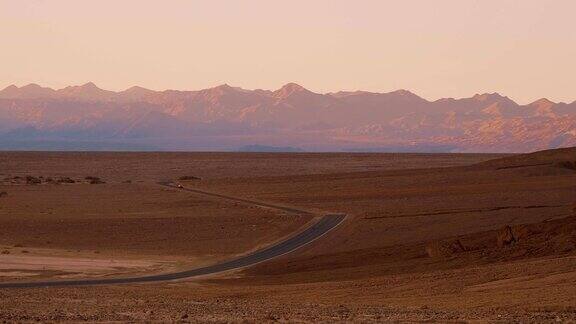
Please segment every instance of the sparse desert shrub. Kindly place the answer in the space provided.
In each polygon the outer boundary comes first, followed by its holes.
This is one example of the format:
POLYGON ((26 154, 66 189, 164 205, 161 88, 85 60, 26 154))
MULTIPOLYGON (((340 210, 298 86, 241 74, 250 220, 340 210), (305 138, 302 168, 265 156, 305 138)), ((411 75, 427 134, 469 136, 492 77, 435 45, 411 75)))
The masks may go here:
POLYGON ((426 252, 429 257, 436 258, 443 258, 450 257, 458 253, 466 251, 466 249, 463 245, 460 240, 456 239, 457 240, 443 241, 434 241, 427 244, 425 248, 426 252))
POLYGON ((6 255, 10 254, 10 251, 8 250, 3 250, 0 254, 6 255))
POLYGON ((29 185, 34 185, 42 183, 40 179, 33 176, 26 176, 26 183, 29 185))
POLYGON ((99 177, 90 176, 87 176, 86 178, 85 176, 85 180, 87 180, 89 184, 102 184, 106 182, 102 181, 99 177))
POLYGON ((3 191, 1 192, 0 193, 0 197, 3 197, 8 195, 8 193, 4 191, 3 191))
POLYGON ((75 183, 76 181, 68 177, 61 177, 56 180, 58 184, 59 183, 75 183))
POLYGON ((555 163, 555 166, 563 168, 572 170, 576 170, 576 161, 563 161, 555 163))
POLYGON ((181 176, 180 178, 179 176, 179 180, 183 181, 190 180, 201 180, 201 178, 200 177, 192 176, 181 176))
POLYGON ((515 237, 511 226, 506 226, 498 230, 496 237, 497 241, 497 246, 502 247, 508 246, 514 244, 517 240, 515 237))
POLYGON ((270 312, 266 315, 266 319, 270 321, 278 322, 280 320, 280 316, 272 312, 270 312))

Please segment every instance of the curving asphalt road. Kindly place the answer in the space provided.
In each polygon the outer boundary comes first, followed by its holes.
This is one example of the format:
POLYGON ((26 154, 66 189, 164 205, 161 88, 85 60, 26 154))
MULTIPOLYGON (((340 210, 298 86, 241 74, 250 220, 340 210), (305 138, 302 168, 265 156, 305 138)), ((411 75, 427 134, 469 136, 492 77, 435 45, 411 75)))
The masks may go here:
POLYGON ((181 190, 195 193, 224 199, 261 207, 274 209, 287 212, 299 214, 305 214, 310 215, 314 214, 309 211, 297 208, 263 202, 242 198, 221 194, 198 189, 184 188, 179 188, 169 182, 159 182, 160 185, 181 190))
MULTIPOLYGON (((237 258, 212 265, 194 269, 178 272, 137 277, 67 280, 57 281, 0 283, 0 289, 11 288, 67 287, 74 286, 103 285, 155 282, 168 281, 195 277, 219 273, 242 268, 264 262, 293 251, 319 238, 339 225, 345 218, 346 214, 328 214, 323 216, 314 224, 302 231, 292 236, 287 239, 262 249, 237 258)), ((184 190, 242 202, 252 204, 263 207, 272 208, 295 213, 302 213, 311 214, 310 212, 299 209, 259 202, 194 189, 180 188, 184 190)), ((165 186, 174 187, 166 183, 161 184, 165 186)))

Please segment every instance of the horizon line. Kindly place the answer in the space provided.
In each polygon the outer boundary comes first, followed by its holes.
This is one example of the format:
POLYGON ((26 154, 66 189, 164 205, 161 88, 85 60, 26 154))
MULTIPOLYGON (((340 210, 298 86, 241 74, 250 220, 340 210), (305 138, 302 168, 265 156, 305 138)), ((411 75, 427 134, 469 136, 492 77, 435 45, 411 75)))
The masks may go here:
POLYGON ((53 87, 40 85, 39 83, 33 82, 18 86, 15 82, 0 88, 0 92, 13 88, 21 89, 26 87, 33 86, 56 91, 60 91, 68 88, 77 87, 93 86, 99 90, 113 92, 117 94, 127 91, 134 88, 139 88, 159 93, 168 91, 189 92, 195 92, 225 87, 248 91, 268 91, 272 92, 280 90, 290 85, 294 85, 312 93, 322 95, 326 95, 342 93, 359 93, 382 94, 390 94, 400 92, 406 92, 429 102, 433 102, 452 99, 454 100, 469 99, 477 96, 490 95, 496 95, 511 100, 517 105, 524 106, 536 103, 545 100, 555 104, 572 104, 576 103, 576 99, 571 102, 561 101, 555 101, 551 100, 546 97, 542 97, 526 103, 520 103, 516 100, 509 97, 497 91, 491 92, 476 93, 470 96, 464 97, 441 97, 434 99, 425 98, 411 90, 405 89, 398 89, 391 91, 384 91, 380 92, 363 90, 359 89, 353 90, 343 90, 323 92, 316 92, 295 82, 287 82, 277 89, 268 89, 258 88, 252 89, 239 86, 232 86, 227 83, 220 84, 210 87, 192 90, 190 89, 168 89, 158 90, 138 85, 134 85, 123 89, 115 90, 103 89, 91 81, 78 85, 70 85, 62 87, 53 87))

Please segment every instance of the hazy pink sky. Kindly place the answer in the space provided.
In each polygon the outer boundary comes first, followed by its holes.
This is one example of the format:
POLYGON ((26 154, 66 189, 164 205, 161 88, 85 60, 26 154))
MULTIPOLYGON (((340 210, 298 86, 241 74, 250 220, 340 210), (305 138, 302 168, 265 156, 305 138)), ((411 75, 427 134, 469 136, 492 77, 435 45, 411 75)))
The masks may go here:
POLYGON ((479 92, 501 92, 523 103, 542 97, 571 102, 576 99, 576 0, 347 0, 293 0, 289 1, 261 0, 188 0, 141 1, 131 0, 0 0, 0 88, 10 84, 23 85, 33 82, 52 87, 60 87, 92 81, 104 89, 118 90, 137 85, 157 89, 200 89, 224 83, 242 87, 272 89, 292 81, 318 92, 359 89, 385 92, 402 88, 409 89, 428 99, 469 96, 479 92))

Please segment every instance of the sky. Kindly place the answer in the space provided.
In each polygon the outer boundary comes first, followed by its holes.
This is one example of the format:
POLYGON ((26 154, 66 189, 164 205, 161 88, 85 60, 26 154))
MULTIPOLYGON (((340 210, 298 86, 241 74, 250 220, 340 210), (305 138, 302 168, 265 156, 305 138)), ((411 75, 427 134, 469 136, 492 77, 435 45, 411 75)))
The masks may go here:
POLYGON ((576 100, 576 27, 574 20, 576 1, 572 0, 293 0, 138 0, 0 0, 0 88, 13 84, 20 86, 35 83, 56 88, 92 82, 105 89, 122 90, 137 85, 157 90, 171 89, 194 90, 216 86, 224 83, 249 89, 275 89, 289 82, 296 82, 313 91, 363 90, 381 92, 408 89, 425 98, 468 97, 478 93, 499 92, 523 104, 544 97, 556 101, 571 102, 576 100))

